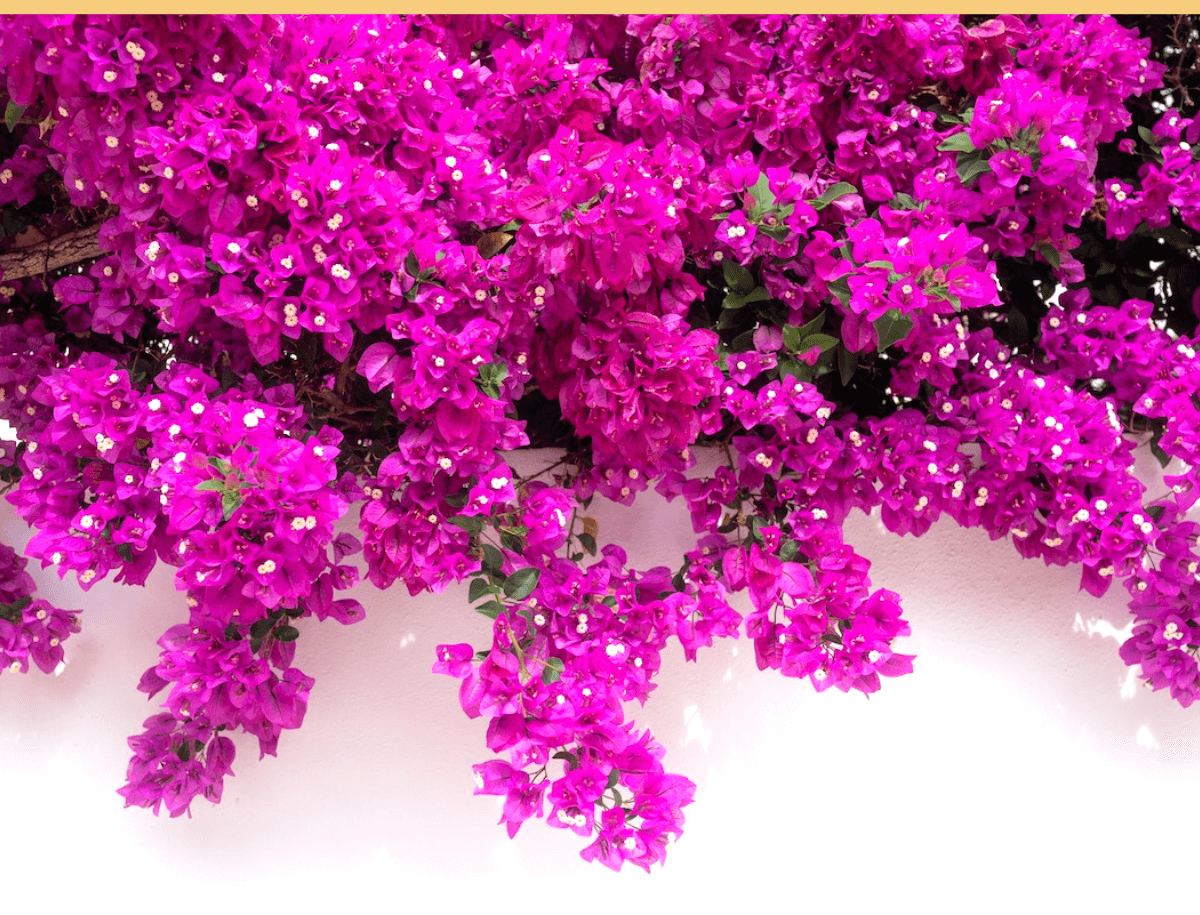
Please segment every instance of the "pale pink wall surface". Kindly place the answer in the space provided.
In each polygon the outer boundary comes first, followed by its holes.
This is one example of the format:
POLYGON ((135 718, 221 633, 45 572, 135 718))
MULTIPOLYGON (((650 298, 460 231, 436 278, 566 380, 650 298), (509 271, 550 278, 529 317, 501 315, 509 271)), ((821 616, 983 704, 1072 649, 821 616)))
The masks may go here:
MULTIPOLYGON (((257 761, 253 741, 239 740, 239 756, 219 807, 196 801, 193 818, 172 820, 120 805, 128 737, 155 708, 133 687, 157 656, 156 637, 187 614, 167 568, 158 568, 145 590, 102 583, 87 593, 33 567, 42 595, 67 608, 85 607, 82 632, 71 639, 62 675, 0 676, 0 768, 5 786, 0 845, 4 911, 75 911, 110 902, 178 911, 322 910, 368 904, 373 911, 511 912, 712 911, 782 905, 785 911, 1007 912, 1112 912, 1174 904, 1197 912, 1196 892, 1187 887, 1196 845, 1195 799, 1200 788, 1200 720, 1165 696, 1138 688, 1116 654, 1127 619, 1122 590, 1098 600, 1078 591, 1078 572, 1021 560, 1009 544, 943 521, 922 539, 895 537, 861 514, 848 523, 847 538, 873 561, 873 582, 903 594, 917 670, 871 697, 825 692, 756 668, 750 643, 725 640, 688 665, 675 644, 666 652, 659 688, 645 709, 630 710, 668 749, 668 769, 688 775, 699 786, 684 833, 663 870, 614 873, 579 860, 580 838, 531 821, 512 842, 497 824, 499 799, 473 796, 470 764, 487 759, 483 722, 466 720, 457 706, 457 681, 429 673, 436 643, 464 641, 485 645, 489 622, 467 608, 464 587, 433 596, 361 588, 368 620, 354 627, 304 620, 296 663, 317 680, 304 728, 283 734, 278 758, 257 761)), ((684 509, 648 493, 632 508, 596 504, 602 539, 627 545, 634 566, 676 565, 691 536, 684 509)), ((21 548, 29 533, 6 505, 0 508, 0 539, 21 548)))

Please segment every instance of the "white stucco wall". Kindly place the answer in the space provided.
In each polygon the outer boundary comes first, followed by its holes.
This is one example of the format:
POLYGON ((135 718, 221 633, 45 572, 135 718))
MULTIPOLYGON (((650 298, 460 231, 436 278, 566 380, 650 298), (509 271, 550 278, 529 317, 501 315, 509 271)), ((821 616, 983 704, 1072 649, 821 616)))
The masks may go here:
MULTIPOLYGON (((741 910, 779 904, 787 911, 1111 911, 1172 902, 1196 911, 1195 892, 1186 888, 1196 831, 1193 801, 1200 786, 1200 713, 1137 687, 1116 653, 1127 618, 1121 590, 1098 601, 1079 591, 1077 572, 1021 560, 1008 544, 943 522, 922 539, 894 537, 859 515, 848 525, 848 539, 873 561, 873 581, 903 594, 917 670, 874 695, 815 694, 807 685, 757 671, 749 643, 725 641, 687 665, 676 645, 667 653, 658 691, 634 718, 651 726, 668 751, 668 766, 698 783, 685 834, 662 870, 613 873, 578 859, 579 838, 531 821, 512 842, 496 824, 499 799, 473 796, 470 764, 487 758, 483 722, 466 720, 457 706, 457 681, 429 673, 437 642, 485 641, 488 621, 469 611, 462 588, 434 597, 361 589, 369 618, 355 628, 305 620, 296 663, 317 680, 305 726, 282 737, 279 758, 260 761, 246 739, 219 807, 196 801, 193 819, 170 820, 120 806, 127 739, 155 709, 133 687, 157 654, 155 638, 186 613, 167 568, 158 569, 146 590, 101 583, 85 596, 73 584, 32 568, 42 594, 65 608, 85 607, 83 631, 69 642, 62 676, 0 676, 0 772, 5 782, 0 848, 4 910, 79 911, 102 903, 241 913, 264 904, 302 912, 369 904, 371 910, 524 913, 567 905, 572 912, 741 910)), ((690 535, 683 508, 646 493, 634 508, 597 506, 602 538, 626 544, 635 566, 676 565, 690 535)), ((0 508, 0 539, 20 548, 29 533, 6 505, 0 508)))

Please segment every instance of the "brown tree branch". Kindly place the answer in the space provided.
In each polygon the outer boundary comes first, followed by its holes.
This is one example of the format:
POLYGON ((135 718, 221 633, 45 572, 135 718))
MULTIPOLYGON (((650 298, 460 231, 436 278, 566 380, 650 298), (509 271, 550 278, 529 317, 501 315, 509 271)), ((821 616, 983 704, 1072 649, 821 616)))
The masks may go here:
POLYGON ((99 257, 104 253, 100 248, 97 241, 99 225, 92 225, 48 240, 0 253, 0 266, 4 280, 15 280, 48 273, 60 268, 99 257))

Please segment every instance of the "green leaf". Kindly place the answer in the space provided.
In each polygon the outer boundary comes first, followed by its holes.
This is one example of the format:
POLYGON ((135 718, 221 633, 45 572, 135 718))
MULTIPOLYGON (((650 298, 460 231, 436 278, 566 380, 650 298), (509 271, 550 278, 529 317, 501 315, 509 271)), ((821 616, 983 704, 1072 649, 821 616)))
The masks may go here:
POLYGON ((811 382, 815 376, 815 368, 807 364, 791 358, 784 358, 779 361, 778 371, 781 379, 788 376, 796 378, 803 382, 811 382))
POLYGON ((789 562, 793 560, 798 553, 799 547, 798 543, 794 540, 787 540, 780 549, 779 558, 785 562, 789 562))
POLYGON ((725 330, 737 326, 742 322, 739 313, 736 309, 726 309, 722 314, 717 323, 716 328, 719 330, 725 330))
POLYGON ((606 788, 608 790, 615 788, 619 781, 620 772, 617 768, 613 768, 609 773, 606 788))
POLYGON ((568 770, 573 769, 577 767, 577 755, 564 750, 555 753, 550 757, 553 759, 559 759, 563 760, 565 765, 568 770))
POLYGON ((242 505, 242 497, 235 491, 224 491, 222 498, 222 505, 224 516, 224 520, 228 521, 236 510, 242 505))
POLYGON ((197 484, 195 488, 198 491, 225 491, 226 487, 225 482, 221 480, 212 480, 210 479, 197 484))
POLYGON ((810 204, 818 211, 824 208, 840 197, 856 192, 855 186, 845 182, 838 182, 830 187, 810 204))
POLYGON ((474 608, 480 613, 492 619, 497 618, 499 614, 505 610, 504 604, 499 601, 493 600, 474 608))
POLYGON ((522 600, 530 596, 536 587, 540 576, 540 570, 528 567, 519 569, 510 575, 504 583, 503 588, 504 594, 512 600, 522 600))
POLYGON ((725 298, 722 303, 722 309, 733 310, 743 308, 747 303, 746 297, 730 292, 725 298))
POLYGON ((893 199, 888 203, 893 209, 914 210, 918 208, 919 204, 912 196, 904 193, 897 193, 893 199))
POLYGON ((543 682, 548 685, 558 681, 560 679, 565 667, 563 659, 553 656, 546 658, 542 673, 543 682))
MULTIPOLYGON (((1144 126, 1139 126, 1137 129, 1139 136, 1143 141, 1157 149, 1160 143, 1151 130, 1144 126)), ((6 115, 6 124, 7 122, 7 113, 6 115)))
POLYGON ((5 125, 11 133, 14 129, 26 110, 27 106, 18 105, 9 99, 5 112, 5 125))
POLYGON ((597 546, 595 538, 591 534, 582 533, 577 538, 580 544, 589 555, 595 556, 597 553, 597 546))
POLYGON ((473 603, 485 595, 490 593, 494 593, 494 589, 483 577, 475 577, 471 582, 469 587, 468 598, 469 602, 473 603))
POLYGON ((484 518, 477 516, 457 516, 446 519, 448 523, 460 528, 473 534, 482 531, 485 526, 484 518))
POLYGON ((897 309, 890 309, 882 316, 873 323, 879 340, 878 351, 882 352, 888 347, 905 339, 912 330, 914 325, 912 319, 902 313, 897 309))
POLYGON ((765 172, 760 172, 759 177, 754 185, 749 189, 749 193, 753 196, 756 205, 754 209, 762 211, 771 207, 775 204, 776 196, 769 190, 769 181, 765 172))
POLYGON ((1150 451, 1163 469, 1167 468, 1171 462, 1172 458, 1161 447, 1157 442, 1152 442, 1150 446, 1150 451))
POLYGON ((1165 509, 1165 505, 1159 504, 1149 506, 1145 510, 1146 514, 1150 516, 1155 523, 1157 523, 1163 514, 1165 509))
POLYGON ((730 289, 741 295, 748 295, 755 287, 753 275, 743 265, 731 260, 726 260, 723 266, 723 271, 725 280, 730 289))
POLYGON ((826 318, 826 313, 823 309, 815 318, 800 327, 801 338, 821 331, 824 325, 826 318))
POLYGON ((838 344, 838 340, 830 335, 818 333, 819 334, 812 334, 804 338, 801 344, 802 351, 808 351, 814 346, 820 346, 822 354, 838 344))
POLYGON ((291 642, 297 640, 300 635, 300 631, 295 627, 288 625, 277 627, 274 632, 276 641, 283 642, 291 642))
POLYGON ((782 330, 782 340, 784 344, 790 351, 794 352, 798 351, 804 335, 803 334, 801 328, 791 325, 785 325, 782 330))
POLYGON ((729 345, 729 351, 735 353, 748 352, 754 349, 754 328, 750 328, 738 335, 729 345))
POLYGON ((789 237, 792 231, 785 225, 764 225, 758 227, 759 232, 778 242, 785 242, 789 237))
POLYGON ((828 289, 839 301, 844 306, 848 303, 851 297, 851 293, 847 277, 843 276, 827 283, 828 289))
POLYGON ((18 615, 31 604, 33 600, 32 596, 25 596, 9 604, 4 605, 0 605, 0 609, 6 614, 12 614, 11 618, 15 620, 18 615))
POLYGON ((761 544, 765 541, 760 529, 765 525, 764 519, 757 516, 753 516, 749 519, 748 530, 750 539, 761 544))
POLYGON ((404 270, 411 276, 416 277, 420 270, 419 262, 414 251, 409 251, 404 262, 404 270))
POLYGON ((838 349, 838 367, 840 380, 843 386, 847 385, 857 370, 858 362, 858 354, 851 352, 843 345, 838 349))
POLYGON ((991 171, 990 163, 983 159, 971 158, 970 154, 960 155, 957 164, 957 172, 964 187, 969 186, 978 176, 991 171))
POLYGON ((525 541, 518 535, 508 531, 501 531, 500 536, 501 544, 504 548, 521 555, 525 547, 525 541))
POLYGON ((213 456, 208 458, 208 464, 219 472, 224 475, 230 473, 232 466, 230 462, 220 457, 213 456))
POLYGON ((966 131, 951 135, 936 147, 940 151, 969 152, 973 152, 977 150, 966 131))
POLYGON ((1038 250, 1049 265, 1056 271, 1060 268, 1061 262, 1061 256, 1059 251, 1051 245, 1047 243, 1043 243, 1038 246, 1038 250))
POLYGON ((1161 446, 1161 441, 1164 436, 1166 427, 1164 423, 1160 422, 1155 422, 1150 446, 1150 450, 1152 454, 1160 464, 1163 469, 1166 469, 1171 462, 1172 458, 1161 446))
POLYGON ((266 618, 257 621, 251 626, 250 633, 251 637, 259 639, 263 638, 270 632, 276 622, 270 618, 266 618))
POLYGON ((482 546, 483 553, 482 568, 491 573, 498 573, 502 569, 503 563, 503 554, 494 545, 484 543, 482 546))

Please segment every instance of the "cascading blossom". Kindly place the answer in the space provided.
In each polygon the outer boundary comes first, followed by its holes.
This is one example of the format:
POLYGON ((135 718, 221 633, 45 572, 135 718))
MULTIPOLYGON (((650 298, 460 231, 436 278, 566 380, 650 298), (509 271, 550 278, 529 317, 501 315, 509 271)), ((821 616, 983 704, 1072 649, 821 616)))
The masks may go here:
MULTIPOLYGON (((198 797, 218 803, 243 731, 271 756, 320 689, 295 663, 313 617, 355 623, 364 610, 347 592, 361 579, 418 593, 468 581, 467 599, 491 624, 481 644, 438 644, 432 670, 459 680, 462 711, 488 721, 476 792, 498 796, 509 835, 534 818, 580 837, 583 858, 614 868, 663 862, 696 790, 636 718, 674 641, 689 661, 720 638, 749 637, 760 669, 864 695, 914 668, 898 593, 871 587, 869 562, 842 535, 848 513, 876 511, 889 531, 920 536, 943 516, 1011 541, 1021 555, 1081 568, 1081 587, 1098 596, 1120 582, 1135 622, 1119 657, 1185 707, 1200 697, 1200 549, 1190 512, 1199 496, 1200 175, 1196 17, 1020 16, 439 16, 4 16, 0 39, 6 129, 0 133, 0 421, 0 483, 33 532, 26 555, 86 589, 105 578, 140 585, 159 561, 174 567, 181 612, 136 688, 161 702, 130 743, 124 802, 180 817, 198 797), (636 569, 587 512, 594 497, 629 503, 648 487, 685 502, 697 539, 674 568, 636 569), (1162 496, 1133 473, 1140 443, 1168 469, 1162 496), (544 469, 521 476, 508 455, 528 445, 556 448, 544 469), (711 473, 697 470, 701 448, 719 457, 711 473)), ((24 559, 0 545, 0 672, 62 671, 80 616, 38 599, 24 559)))

